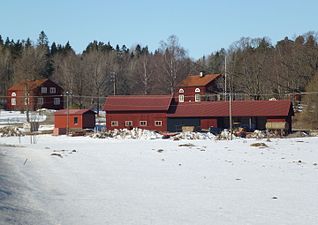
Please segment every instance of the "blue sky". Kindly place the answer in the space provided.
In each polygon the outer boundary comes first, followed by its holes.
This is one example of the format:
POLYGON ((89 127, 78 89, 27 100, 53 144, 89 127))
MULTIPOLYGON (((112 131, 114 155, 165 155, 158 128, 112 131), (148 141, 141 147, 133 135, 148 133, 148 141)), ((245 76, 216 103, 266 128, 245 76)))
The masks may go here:
POLYGON ((165 40, 172 34, 177 36, 182 47, 186 49, 190 57, 195 59, 223 48, 227 49, 233 42, 237 41, 242 37, 256 38, 265 36, 271 39, 273 44, 287 36, 291 38, 304 33, 318 30, 318 18, 317 13, 318 1, 310 0, 299 1, 295 0, 269 0, 265 1, 255 0, 221 0, 217 1, 211 0, 159 0, 155 1, 147 0, 116 0, 112 1, 102 0, 34 0, 23 1, 19 0, 8 0, 1 2, 0 25, 0 33, 4 39, 8 36, 16 40, 30 38, 35 42, 42 29, 47 34, 50 44, 54 41, 61 44, 70 41, 71 46, 78 52, 82 52, 90 41, 96 40, 106 42, 110 42, 113 46, 125 44, 129 48, 139 43, 143 46, 147 45, 152 51, 158 48, 160 41, 165 40))

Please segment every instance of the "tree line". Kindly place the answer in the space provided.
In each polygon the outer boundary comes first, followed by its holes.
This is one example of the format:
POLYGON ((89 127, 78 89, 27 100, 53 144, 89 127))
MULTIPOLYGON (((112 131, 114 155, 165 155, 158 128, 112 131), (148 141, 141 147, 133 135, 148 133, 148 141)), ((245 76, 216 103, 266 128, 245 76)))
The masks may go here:
MULTIPOLYGON (((88 107, 92 104, 99 105, 99 97, 104 97, 115 93, 119 95, 140 94, 165 94, 172 93, 176 85, 189 74, 197 74, 201 71, 208 73, 224 73, 225 55, 227 59, 228 90, 234 93, 243 93, 253 99, 267 99, 271 97, 280 97, 289 93, 299 93, 308 91, 312 92, 317 91, 317 87, 313 81, 317 81, 318 61, 318 52, 317 33, 309 32, 291 39, 287 37, 274 44, 267 38, 242 38, 234 43, 227 49, 223 48, 197 60, 192 59, 180 44, 177 37, 173 35, 160 42, 158 49, 150 51, 147 46, 137 45, 129 49, 125 46, 112 46, 109 42, 91 41, 82 53, 76 53, 69 42, 62 45, 54 42, 50 45, 47 35, 42 31, 35 43, 28 38, 24 40, 3 39, 0 34, 0 95, 5 96, 7 88, 20 80, 49 78, 63 87, 65 91, 77 96, 73 103, 79 107, 88 107)), ((309 102, 315 102, 316 97, 311 97, 309 102)))

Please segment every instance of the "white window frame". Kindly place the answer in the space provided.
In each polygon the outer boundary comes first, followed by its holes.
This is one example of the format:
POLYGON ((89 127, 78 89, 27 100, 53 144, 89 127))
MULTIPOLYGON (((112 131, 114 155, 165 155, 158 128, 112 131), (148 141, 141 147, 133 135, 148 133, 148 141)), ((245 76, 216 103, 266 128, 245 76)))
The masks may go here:
POLYGON ((15 105, 14 106, 16 105, 16 100, 15 96, 16 98, 16 93, 14 92, 12 92, 11 95, 13 98, 11 98, 11 105, 15 105))
POLYGON ((180 88, 179 91, 179 93, 184 93, 184 89, 180 88))
POLYGON ((145 127, 143 126, 147 126, 147 121, 139 121, 139 125, 145 127))
POLYGON ((195 94, 195 102, 201 102, 201 95, 199 94, 195 94))
POLYGON ((77 116, 73 118, 73 123, 74 125, 78 125, 79 121, 79 120, 78 116, 77 116))
POLYGON ((125 121, 125 127, 129 127, 133 126, 133 121, 125 121))
POLYGON ((117 127, 118 125, 118 121, 111 121, 111 127, 117 127))
POLYGON ((50 87, 50 94, 55 94, 56 92, 56 87, 50 87))
POLYGON ((184 102, 184 95, 179 95, 179 102, 184 102))
POLYGON ((46 94, 47 92, 47 87, 41 87, 41 92, 42 94, 46 94))
POLYGON ((11 98, 11 105, 15 106, 16 104, 16 98, 11 98))
POLYGON ((162 121, 155 121, 154 124, 156 127, 162 126, 162 121))
POLYGON ((200 89, 198 88, 196 88, 195 91, 195 93, 200 93, 200 89))
POLYGON ((60 98, 54 98, 54 105, 60 105, 61 103, 61 102, 60 98))
POLYGON ((38 97, 37 100, 37 104, 39 105, 43 105, 44 103, 44 98, 42 97, 38 97))

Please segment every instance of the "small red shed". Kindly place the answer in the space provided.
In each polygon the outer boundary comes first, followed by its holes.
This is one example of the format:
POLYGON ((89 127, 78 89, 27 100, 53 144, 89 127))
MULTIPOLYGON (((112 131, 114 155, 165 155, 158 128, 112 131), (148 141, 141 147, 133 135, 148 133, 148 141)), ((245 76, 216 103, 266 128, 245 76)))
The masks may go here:
POLYGON ((89 109, 63 109, 65 110, 60 110, 55 112, 54 115, 54 127, 57 128, 61 128, 78 129, 94 129, 95 125, 95 112, 89 109))
POLYGON ((136 95, 132 96, 107 96, 104 108, 106 112, 106 128, 109 130, 115 129, 130 128, 137 127, 150 130, 165 131, 167 130, 167 113, 171 104, 172 100, 172 95, 136 95))

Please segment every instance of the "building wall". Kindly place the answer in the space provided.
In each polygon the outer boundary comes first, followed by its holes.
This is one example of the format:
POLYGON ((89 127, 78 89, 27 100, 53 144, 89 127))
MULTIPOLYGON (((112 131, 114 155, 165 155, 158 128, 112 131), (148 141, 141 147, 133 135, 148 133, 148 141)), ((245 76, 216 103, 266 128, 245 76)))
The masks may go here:
POLYGON ((201 124, 200 122, 201 129, 210 129, 208 128, 213 127, 217 128, 218 126, 217 122, 217 118, 202 118, 201 120, 201 124))
POLYGON ((175 95, 177 101, 179 101, 179 95, 184 95, 184 103, 191 102, 195 102, 195 94, 201 94, 199 95, 204 96, 206 93, 206 89, 205 87, 179 87, 181 88, 177 88, 175 95), (198 88, 200 89, 200 92, 196 92, 194 91, 198 88), (184 93, 179 93, 180 89, 183 89, 184 93))
POLYGON ((26 91, 24 90, 11 90, 7 92, 8 97, 7 98, 7 110, 26 110, 27 108, 30 110, 35 110, 40 108, 57 109, 55 110, 63 109, 64 107, 64 99, 62 95, 63 94, 63 90, 57 85, 53 82, 49 80, 48 81, 44 83, 40 86, 34 89, 29 91, 29 102, 27 106, 25 103, 26 91), (60 104, 58 105, 54 105, 54 98, 59 98, 60 100, 60 104), (47 87, 47 93, 41 93, 41 87, 47 87), (56 93, 50 93, 50 87, 55 87, 56 89, 56 93), (38 104, 38 97, 43 97, 43 104, 38 104), (17 99, 16 100, 16 105, 11 105, 11 99, 13 98, 17 99), (16 96, 12 98, 12 92, 15 92, 16 96))
POLYGON ((88 112, 84 114, 83 117, 83 128, 86 129, 94 129, 95 125, 95 113, 91 112, 88 112))
POLYGON ((132 121, 133 125, 131 126, 134 127, 138 127, 143 129, 161 131, 166 131, 167 129, 167 120, 166 113, 164 112, 107 112, 106 110, 106 128, 109 130, 117 129, 130 128, 132 128, 128 126, 125 126, 125 121, 132 121), (162 126, 155 126, 155 121, 162 121, 162 126), (140 125, 140 121, 147 121, 147 125, 146 126, 142 126, 140 125), (118 126, 113 126, 111 125, 112 121, 118 121, 118 126))
MULTIPOLYGON (((69 128, 73 128, 82 129, 83 127, 83 120, 82 115, 69 115, 69 128), (79 118, 76 120, 78 120, 76 124, 74 122, 75 117, 79 118)), ((55 115, 54 118, 54 122, 55 128, 67 128, 67 115, 55 115)))

